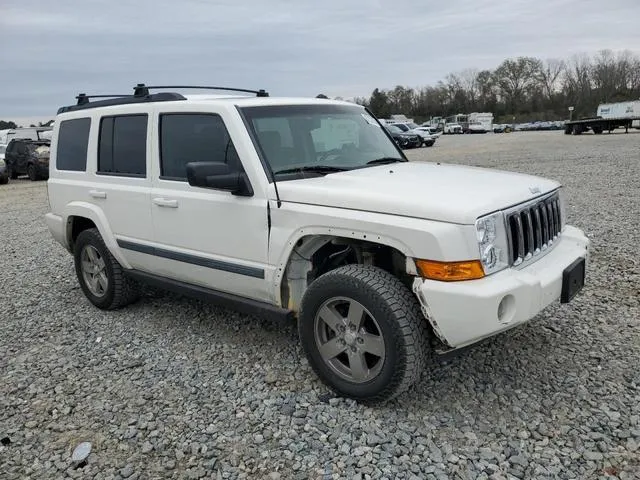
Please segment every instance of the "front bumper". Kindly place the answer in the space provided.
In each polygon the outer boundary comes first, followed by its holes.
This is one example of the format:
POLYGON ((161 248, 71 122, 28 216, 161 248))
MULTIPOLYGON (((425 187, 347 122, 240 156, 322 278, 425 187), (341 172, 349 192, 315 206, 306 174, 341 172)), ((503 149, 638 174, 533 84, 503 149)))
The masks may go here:
POLYGON ((590 242, 583 232, 576 228, 567 225, 554 249, 536 262, 521 269, 511 268, 478 280, 459 282, 443 282, 416 278, 413 289, 421 304, 423 312, 442 341, 451 347, 458 348, 466 346, 526 322, 534 317, 542 310, 561 297, 563 270, 579 258, 586 258, 588 267, 589 255, 588 251, 590 242), (500 302, 507 296, 511 297, 502 305, 506 307, 499 320, 498 313, 500 302))
POLYGON ((405 138, 401 139, 401 146, 407 148, 415 148, 419 147, 422 143, 422 141, 419 136, 415 138, 405 138))

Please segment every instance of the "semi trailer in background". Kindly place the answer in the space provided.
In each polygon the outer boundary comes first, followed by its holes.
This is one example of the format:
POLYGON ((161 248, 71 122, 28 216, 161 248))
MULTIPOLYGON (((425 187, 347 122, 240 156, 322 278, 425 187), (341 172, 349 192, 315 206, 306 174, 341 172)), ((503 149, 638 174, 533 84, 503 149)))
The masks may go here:
POLYGON ((600 134, 606 131, 611 132, 618 128, 625 128, 627 133, 630 127, 640 129, 640 100, 636 101, 632 101, 600 104, 597 109, 596 116, 577 120, 569 121, 565 123, 565 134, 571 134, 578 135, 590 130, 595 134, 600 134))

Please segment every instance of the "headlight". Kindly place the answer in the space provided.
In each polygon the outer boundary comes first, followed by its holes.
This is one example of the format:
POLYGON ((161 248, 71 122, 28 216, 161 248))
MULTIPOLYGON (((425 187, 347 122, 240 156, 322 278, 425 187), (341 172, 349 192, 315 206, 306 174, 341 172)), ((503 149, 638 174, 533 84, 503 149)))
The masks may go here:
POLYGON ((508 267, 508 243, 504 217, 503 212, 496 212, 496 213, 480 218, 476 221, 476 235, 479 248, 480 258, 484 271, 488 275, 500 271, 508 267))
POLYGON ((566 193, 564 187, 560 187, 558 191, 559 191, 559 204, 560 208, 561 226, 561 231, 563 231, 566 224, 567 218, 567 206, 566 193))

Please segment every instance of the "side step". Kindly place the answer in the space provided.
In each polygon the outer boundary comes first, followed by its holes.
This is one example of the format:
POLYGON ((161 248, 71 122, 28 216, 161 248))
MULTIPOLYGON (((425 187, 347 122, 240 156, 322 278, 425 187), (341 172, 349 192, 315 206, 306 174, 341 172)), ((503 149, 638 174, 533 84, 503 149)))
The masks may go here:
POLYGON ((294 312, 268 303, 246 298, 240 296, 203 287, 135 270, 127 270, 126 275, 141 283, 207 302, 215 304, 246 314, 265 317, 278 321, 291 322, 294 318, 294 312))

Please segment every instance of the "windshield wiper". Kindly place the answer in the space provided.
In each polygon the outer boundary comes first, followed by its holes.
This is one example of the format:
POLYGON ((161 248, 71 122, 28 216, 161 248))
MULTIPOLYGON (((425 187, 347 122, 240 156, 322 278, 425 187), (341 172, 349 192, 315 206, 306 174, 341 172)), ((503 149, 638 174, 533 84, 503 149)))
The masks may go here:
POLYGON ((406 162, 407 160, 399 158, 391 157, 385 157, 377 159, 367 162, 366 165, 387 164, 401 162, 406 162))
POLYGON ((278 174, 299 173, 307 172, 314 173, 330 173, 341 172, 349 170, 349 168, 332 166, 324 165, 311 165, 305 166, 281 170, 274 172, 277 176, 278 174))

